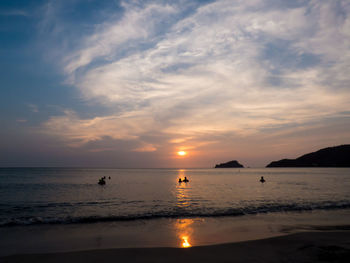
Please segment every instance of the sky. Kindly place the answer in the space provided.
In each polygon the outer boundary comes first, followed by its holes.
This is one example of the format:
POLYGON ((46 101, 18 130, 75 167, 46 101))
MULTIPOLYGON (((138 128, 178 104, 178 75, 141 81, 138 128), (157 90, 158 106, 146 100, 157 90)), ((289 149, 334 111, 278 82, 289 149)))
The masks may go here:
POLYGON ((284 158, 293 158, 325 147, 350 143, 350 2, 346 0, 297 0, 293 1, 271 0, 133 1, 65 0, 59 1, 39 0, 35 1, 1 0, 0 8, 0 166, 59 166, 140 168, 167 167, 181 168, 200 167, 212 167, 217 163, 236 160, 248 167, 263 167, 272 161, 284 158), (178 150, 188 152, 183 156, 177 155, 178 150))

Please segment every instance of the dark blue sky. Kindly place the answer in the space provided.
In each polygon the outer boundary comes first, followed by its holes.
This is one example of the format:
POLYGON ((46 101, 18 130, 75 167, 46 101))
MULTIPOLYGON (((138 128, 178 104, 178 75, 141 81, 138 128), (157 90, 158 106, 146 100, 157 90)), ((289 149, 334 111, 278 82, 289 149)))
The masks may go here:
POLYGON ((350 81, 348 74, 350 62, 350 3, 346 1, 227 1, 223 0, 211 1, 44 1, 0 1, 0 166, 102 166, 125 167, 209 167, 218 162, 236 159, 248 166, 262 166, 274 159, 292 157, 327 146, 349 143, 350 81), (178 157, 176 151, 188 151, 186 157, 178 157))

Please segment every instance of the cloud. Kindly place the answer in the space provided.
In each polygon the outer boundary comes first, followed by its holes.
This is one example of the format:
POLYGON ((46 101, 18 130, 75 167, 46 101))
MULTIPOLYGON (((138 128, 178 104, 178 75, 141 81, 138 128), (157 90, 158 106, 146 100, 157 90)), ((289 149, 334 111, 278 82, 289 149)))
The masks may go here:
POLYGON ((131 4, 123 2, 123 15, 107 17, 105 22, 95 26, 95 31, 85 37, 62 61, 64 71, 71 84, 77 88, 85 98, 115 110, 110 115, 84 119, 80 117, 78 112, 67 111, 61 116, 52 117, 44 125, 46 131, 61 137, 71 145, 82 145, 106 136, 120 140, 140 140, 140 145, 129 149, 141 151, 155 151, 162 144, 189 144, 189 147, 202 147, 201 141, 211 145, 223 138, 211 139, 229 134, 242 139, 254 136, 263 137, 268 133, 278 133, 282 130, 288 131, 292 127, 309 127, 320 122, 327 123, 328 118, 336 118, 339 112, 349 111, 349 82, 350 4, 346 1, 298 1, 288 4, 284 1, 230 1, 220 0, 198 6, 181 6, 181 2, 164 3, 160 1, 131 4), (152 133, 164 136, 162 140, 151 142, 141 138, 152 133))
POLYGON ((30 15, 27 11, 19 9, 13 9, 11 10, 4 10, 0 11, 0 16, 18 16, 29 17, 30 15))
POLYGON ((68 74, 70 74, 82 67, 86 66, 98 58, 103 58, 110 60, 117 58, 124 53, 127 53, 135 47, 134 42, 141 44, 156 36, 156 28, 160 23, 164 23, 170 16, 177 12, 175 8, 169 5, 164 5, 152 4, 148 5, 143 8, 124 2, 123 5, 125 12, 121 19, 117 18, 116 21, 109 21, 97 26, 95 33, 87 37, 84 41, 83 47, 79 47, 77 51, 65 58, 66 63, 65 70, 68 74))
POLYGON ((16 122, 21 123, 25 123, 28 121, 25 119, 17 119, 16 122))
POLYGON ((138 138, 140 134, 150 129, 153 125, 153 120, 141 113, 127 113, 117 116, 111 116, 97 117, 90 119, 80 119, 75 112, 66 110, 65 115, 52 117, 44 124, 44 132, 56 135, 66 139, 73 146, 79 146, 88 142, 98 140, 107 136, 114 139, 124 139, 129 140, 138 138))
POLYGON ((39 109, 37 105, 33 104, 28 104, 28 107, 32 112, 37 113, 39 112, 39 109))

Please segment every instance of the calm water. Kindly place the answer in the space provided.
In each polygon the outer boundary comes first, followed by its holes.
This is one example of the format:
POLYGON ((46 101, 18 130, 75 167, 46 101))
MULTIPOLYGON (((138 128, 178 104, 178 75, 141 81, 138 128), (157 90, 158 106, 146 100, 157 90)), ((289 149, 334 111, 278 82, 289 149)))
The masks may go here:
POLYGON ((254 214, 290 211, 299 211, 341 209, 350 209, 350 168, 344 168, 293 168, 231 169, 85 169, 51 168, 33 168, 7 169, 1 168, 0 173, 0 226, 16 225, 89 223, 161 218, 202 218, 225 216, 242 216, 254 214), (98 179, 103 176, 107 177, 105 186, 97 185, 98 179), (178 178, 185 176, 190 179, 189 183, 178 183, 178 178), (259 182, 261 175, 267 180, 264 184, 259 182))

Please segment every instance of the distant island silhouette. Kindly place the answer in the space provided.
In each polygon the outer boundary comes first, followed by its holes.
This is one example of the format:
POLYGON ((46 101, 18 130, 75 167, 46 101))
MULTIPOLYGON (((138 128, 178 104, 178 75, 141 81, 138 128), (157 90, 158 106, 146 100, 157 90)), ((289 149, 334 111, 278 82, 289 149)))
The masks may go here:
POLYGON ((216 163, 215 168, 243 168, 245 167, 236 160, 234 160, 224 163, 217 164, 216 163))
POLYGON ((295 159, 284 159, 277 161, 273 161, 265 167, 350 167, 350 145, 339 145, 341 146, 330 147, 321 149, 315 152, 309 153, 295 159))

